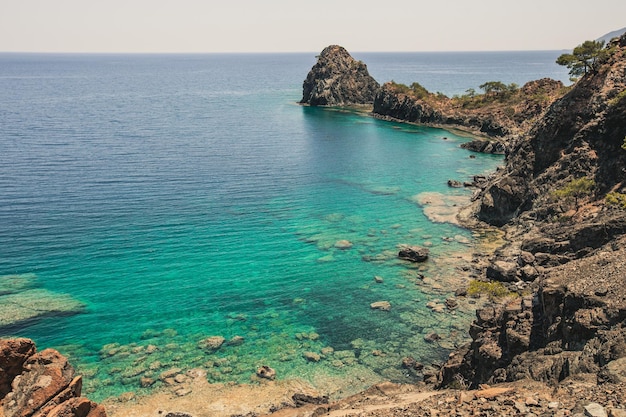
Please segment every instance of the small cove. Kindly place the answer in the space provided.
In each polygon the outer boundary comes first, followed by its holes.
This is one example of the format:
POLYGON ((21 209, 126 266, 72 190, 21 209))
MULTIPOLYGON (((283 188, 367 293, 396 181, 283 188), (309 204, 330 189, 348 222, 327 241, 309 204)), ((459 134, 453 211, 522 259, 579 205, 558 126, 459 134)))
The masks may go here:
POLYGON ((412 356, 426 364, 443 359, 454 345, 465 340, 472 306, 437 312, 427 304, 441 305, 466 278, 458 269, 466 260, 473 236, 452 224, 430 222, 417 202, 421 193, 468 196, 470 191, 447 188, 447 179, 468 180, 472 175, 493 171, 502 158, 482 154, 473 159, 459 145, 467 138, 444 130, 379 121, 363 115, 296 106, 300 83, 314 57, 279 55, 269 60, 260 56, 122 57, 27 57, 12 63, 17 74, 29 71, 30 76, 12 80, 14 89, 4 89, 2 120, 7 128, 2 150, 0 223, 0 276, 23 277, 10 292, 20 294, 24 288, 44 290, 79 302, 78 314, 57 314, 9 331, 11 335, 32 337, 40 347, 54 347, 64 352, 86 377, 85 392, 96 401, 130 391, 146 394, 165 385, 160 375, 173 369, 203 368, 210 382, 247 382, 260 364, 275 368, 280 378, 345 378, 354 390, 382 379, 413 380, 400 365, 403 356, 412 356), (418 267, 396 260, 398 244, 429 245, 432 260, 418 267), (200 342, 212 335, 226 338, 220 349, 205 349, 200 342), (369 304, 384 299, 392 304, 390 312, 372 310, 369 304), (436 332, 442 339, 433 343, 424 337, 436 332), (319 360, 307 360, 307 353, 319 354, 319 360), (349 248, 336 244, 347 239, 349 248))

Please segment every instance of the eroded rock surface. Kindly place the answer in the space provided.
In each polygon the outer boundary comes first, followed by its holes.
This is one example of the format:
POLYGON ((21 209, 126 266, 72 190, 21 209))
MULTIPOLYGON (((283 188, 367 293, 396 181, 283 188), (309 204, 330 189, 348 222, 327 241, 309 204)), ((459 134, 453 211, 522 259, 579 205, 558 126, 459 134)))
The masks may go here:
POLYGON ((37 353, 34 343, 28 339, 1 339, 0 344, 0 399, 1 415, 8 417, 106 417, 104 408, 85 398, 81 397, 82 381, 81 376, 76 376, 74 370, 65 357, 55 350, 49 348, 37 353))
POLYGON ((325 48, 319 56, 317 61, 308 74, 303 84, 303 96, 300 103, 315 106, 344 106, 365 105, 373 103, 379 84, 369 74, 366 66, 363 62, 355 60, 342 46, 332 45, 325 48))

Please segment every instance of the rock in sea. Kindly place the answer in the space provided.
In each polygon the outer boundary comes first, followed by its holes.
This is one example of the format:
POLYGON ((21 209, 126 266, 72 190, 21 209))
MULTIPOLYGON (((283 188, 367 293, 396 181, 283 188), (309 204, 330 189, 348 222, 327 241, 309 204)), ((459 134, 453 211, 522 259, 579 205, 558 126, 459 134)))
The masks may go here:
POLYGON ((398 257, 403 260, 414 262, 423 262, 427 260, 429 256, 429 249, 423 247, 417 246, 410 246, 401 249, 398 254, 398 257))
POLYGON ((370 305, 371 309, 378 310, 386 311, 390 311, 391 307, 391 305, 389 301, 379 301, 371 304, 370 305))
POLYGON ((318 57, 318 61, 312 68, 303 84, 303 95, 301 103, 313 106, 343 106, 371 104, 380 86, 369 74, 366 66, 363 62, 355 60, 342 46, 332 45, 325 48, 318 57))

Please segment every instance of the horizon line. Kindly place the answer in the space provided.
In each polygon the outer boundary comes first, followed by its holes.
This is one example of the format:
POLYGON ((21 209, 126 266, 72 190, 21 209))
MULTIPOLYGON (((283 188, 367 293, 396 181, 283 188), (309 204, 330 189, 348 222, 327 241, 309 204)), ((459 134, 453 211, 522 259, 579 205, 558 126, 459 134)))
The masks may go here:
MULTIPOLYGON (((70 55, 215 55, 219 54, 224 55, 249 54, 265 55, 274 54, 318 54, 322 51, 201 51, 182 51, 178 52, 164 51, 153 52, 141 51, 0 51, 0 54, 54 54, 59 55, 63 54, 70 55)), ((368 50, 359 50, 349 51, 350 54, 361 53, 472 53, 525 52, 550 52, 571 51, 572 49, 564 48, 566 49, 513 49, 507 50, 503 49, 485 50, 399 50, 392 51, 368 50)))

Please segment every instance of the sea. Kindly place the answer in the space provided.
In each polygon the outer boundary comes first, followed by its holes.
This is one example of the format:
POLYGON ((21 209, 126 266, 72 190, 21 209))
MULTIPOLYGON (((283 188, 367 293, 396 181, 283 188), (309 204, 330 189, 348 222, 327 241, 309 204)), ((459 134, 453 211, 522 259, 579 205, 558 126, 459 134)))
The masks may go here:
MULTIPOLYGON (((472 249, 480 236, 447 221, 451 213, 468 201, 473 190, 448 188, 447 180, 469 181, 474 175, 491 173, 504 162, 501 156, 474 154, 458 146, 472 137, 461 132, 378 120, 360 111, 299 106, 303 81, 317 57, 315 52, 284 54, 0 54, 0 336, 32 338, 40 348, 58 348, 85 378, 84 392, 97 401, 127 392, 145 395, 173 383, 167 377, 190 369, 203 368, 210 383, 257 383, 256 370, 263 365, 275 368, 278 379, 298 378, 323 386, 325 380, 344 381, 335 391, 344 394, 384 379, 402 382, 419 380, 422 373, 402 367, 402 359, 411 356, 428 367, 444 360, 452 349, 468 340, 467 330, 477 300, 459 297, 453 309, 445 302, 468 283, 472 249), (428 246, 431 258, 421 265, 399 260, 396 253, 402 245, 428 246), (390 310, 371 308, 378 301, 388 301, 390 310)), ((568 83, 567 70, 554 64, 560 51, 517 52, 355 53, 378 81, 418 82, 431 91, 453 96, 490 81, 520 84, 546 76, 568 83)))

